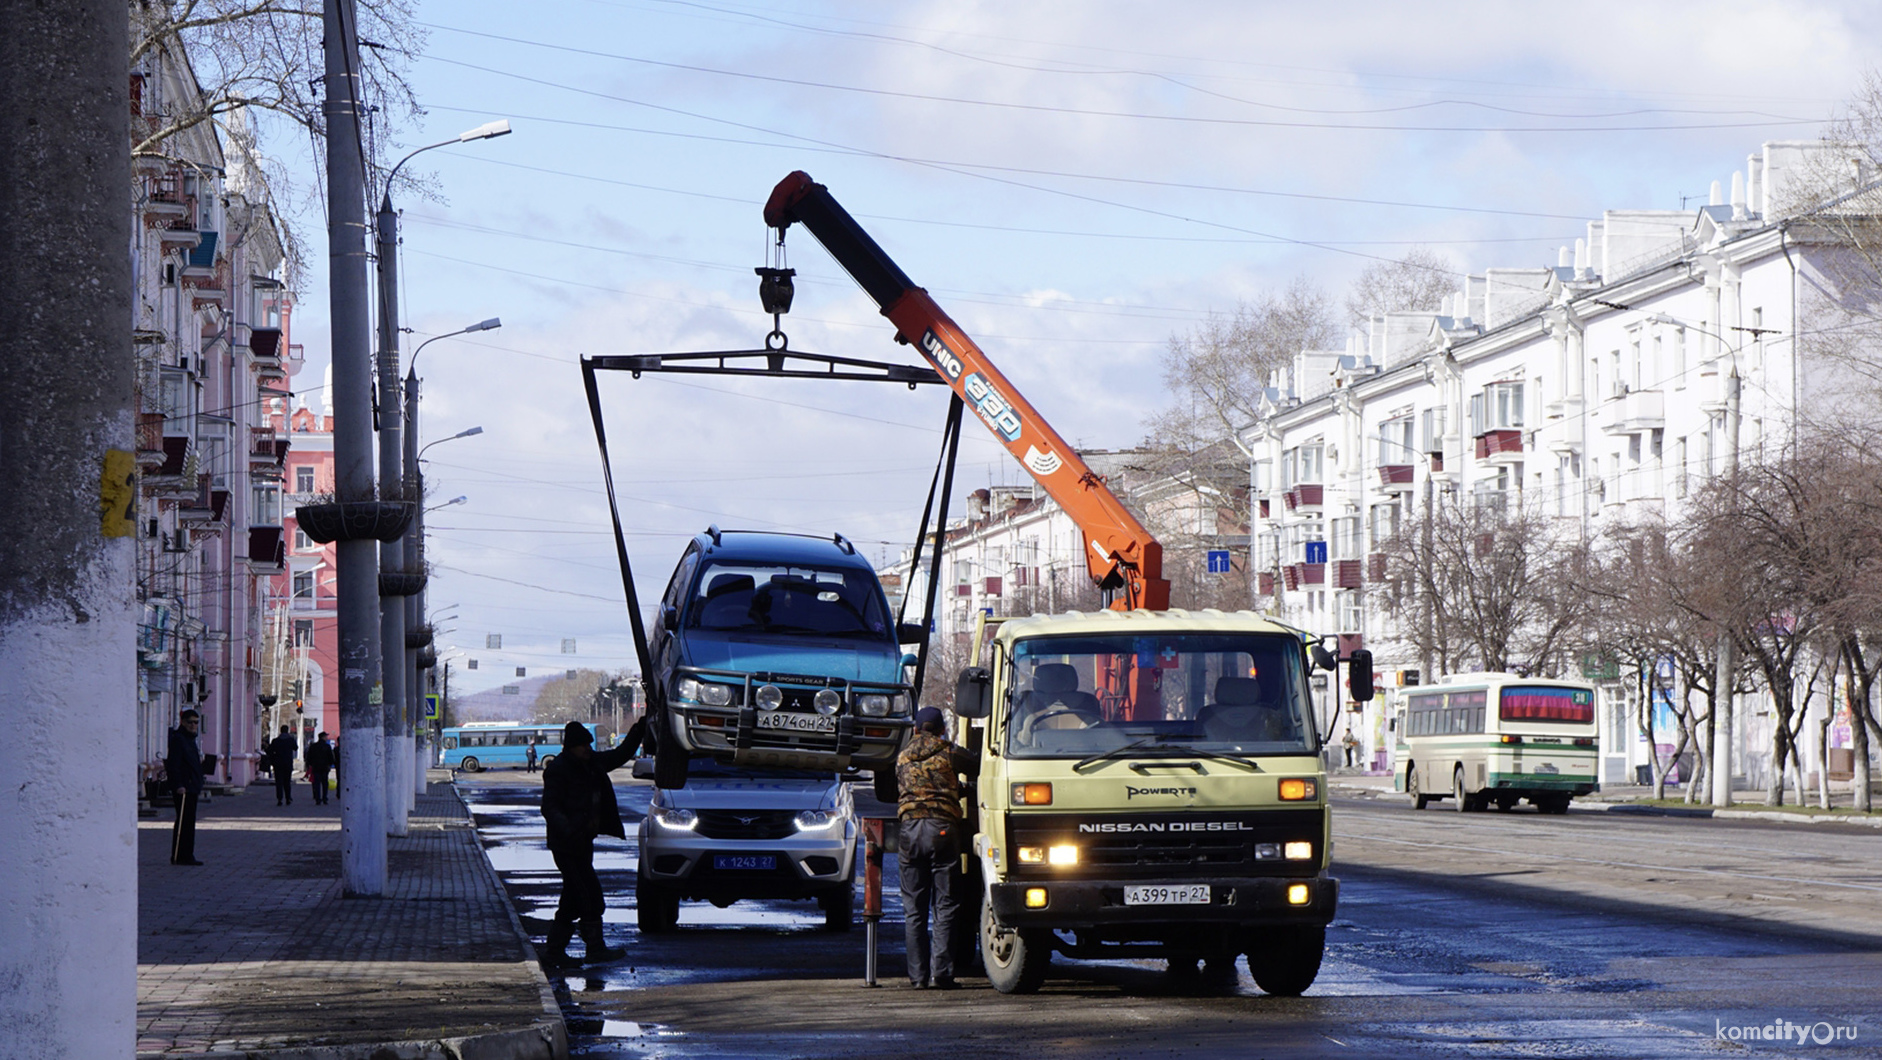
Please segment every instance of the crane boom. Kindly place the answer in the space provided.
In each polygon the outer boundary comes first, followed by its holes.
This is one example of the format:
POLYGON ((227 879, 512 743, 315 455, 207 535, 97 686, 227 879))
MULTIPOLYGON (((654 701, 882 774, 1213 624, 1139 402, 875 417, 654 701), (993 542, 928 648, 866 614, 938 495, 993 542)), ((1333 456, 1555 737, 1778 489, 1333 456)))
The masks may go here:
POLYGON ((1170 587, 1161 572, 1161 545, 966 334, 920 286, 916 286, 820 183, 798 170, 778 183, 764 208, 766 224, 779 230, 779 241, 791 223, 802 223, 873 299, 898 330, 897 340, 913 345, 1081 529, 1089 572, 1102 590, 1122 590, 1112 605, 1120 609, 1167 610, 1170 587))

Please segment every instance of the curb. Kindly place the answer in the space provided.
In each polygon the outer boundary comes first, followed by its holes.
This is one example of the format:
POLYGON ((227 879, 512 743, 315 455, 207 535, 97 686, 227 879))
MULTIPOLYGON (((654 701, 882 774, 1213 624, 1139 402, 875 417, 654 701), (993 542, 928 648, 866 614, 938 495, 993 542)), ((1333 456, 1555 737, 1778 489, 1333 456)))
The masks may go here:
MULTIPOLYGON (((1576 800, 1574 805, 1585 811, 1631 815, 1771 822, 1802 826, 1808 825, 1845 826, 1882 830, 1882 815, 1862 817, 1794 813, 1772 810, 1716 808, 1698 806, 1691 808, 1648 806, 1629 802, 1612 802, 1586 798, 1576 800)), ((1344 794, 1380 801, 1408 802, 1409 798, 1402 792, 1359 785, 1343 784, 1330 779, 1327 786, 1344 794)))

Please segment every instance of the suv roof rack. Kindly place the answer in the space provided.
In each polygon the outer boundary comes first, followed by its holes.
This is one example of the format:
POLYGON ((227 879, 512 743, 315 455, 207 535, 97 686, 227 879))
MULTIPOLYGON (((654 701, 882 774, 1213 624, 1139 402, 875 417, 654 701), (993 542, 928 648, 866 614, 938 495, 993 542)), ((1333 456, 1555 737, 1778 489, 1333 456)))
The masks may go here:
POLYGON ((833 533, 833 542, 848 555, 856 555, 855 547, 839 533, 833 533))

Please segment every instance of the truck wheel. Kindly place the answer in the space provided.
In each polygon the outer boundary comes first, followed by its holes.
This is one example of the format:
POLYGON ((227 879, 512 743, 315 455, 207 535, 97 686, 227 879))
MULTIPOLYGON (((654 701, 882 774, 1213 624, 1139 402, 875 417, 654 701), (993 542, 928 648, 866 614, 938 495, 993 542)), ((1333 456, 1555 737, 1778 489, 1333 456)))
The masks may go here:
POLYGON ((1266 993, 1279 996, 1298 996, 1313 984, 1321 965, 1325 943, 1325 928, 1321 926, 1287 928, 1265 935, 1266 945, 1260 949, 1251 949, 1247 954, 1249 969, 1257 985, 1266 993))
POLYGON ((1421 810, 1426 809, 1430 801, 1430 796, 1421 793, 1419 789, 1418 772, 1415 762, 1407 767, 1407 790, 1412 800, 1415 809, 1421 810))
POLYGON ((1476 799, 1467 793, 1463 767, 1459 766, 1454 773, 1453 797, 1455 804, 1455 809, 1459 812, 1470 812, 1476 810, 1476 799))
POLYGON ((997 926, 989 903, 983 906, 981 921, 981 947, 983 964, 990 983, 998 991, 1005 994, 1036 992, 1043 983, 1051 957, 1050 932, 1034 930, 1006 930, 997 926))
POLYGON ((664 732, 655 749, 655 783, 657 787, 669 790, 685 788, 688 774, 689 759, 686 751, 678 745, 677 739, 664 732))
POLYGON ((678 924, 678 895, 664 887, 649 882, 637 875, 636 880, 636 908, 637 926, 642 934, 659 934, 669 932, 678 924))
POLYGON ((892 807, 899 803, 899 786, 896 773, 893 767, 885 769, 875 769, 873 776, 873 790, 877 800, 892 807))
POLYGON ((840 892, 833 892, 820 897, 819 902, 825 917, 824 927, 825 931, 840 932, 850 931, 853 922, 854 892, 853 885, 840 892))
POLYGON ((464 772, 476 773, 481 771, 481 764, 479 759, 474 756, 467 756, 462 759, 460 767, 464 772))

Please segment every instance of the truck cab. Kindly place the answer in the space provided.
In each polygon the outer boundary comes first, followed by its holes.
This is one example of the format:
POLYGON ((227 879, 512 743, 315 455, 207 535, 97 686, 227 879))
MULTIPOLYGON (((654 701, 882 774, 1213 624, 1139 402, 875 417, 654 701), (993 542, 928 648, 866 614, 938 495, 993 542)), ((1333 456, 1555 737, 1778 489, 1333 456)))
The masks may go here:
POLYGON ((1176 967, 1230 968, 1244 954, 1256 983, 1268 993, 1295 995, 1312 985, 1338 901, 1338 881, 1328 874, 1330 837, 1325 780, 1309 690, 1310 660, 1302 634, 1251 612, 1133 610, 1033 616, 984 625, 974 662, 957 684, 955 710, 982 759, 974 802, 974 850, 984 887, 980 942, 989 978, 1002 993, 1036 991, 1054 952, 1080 957, 1162 956, 1176 967))

